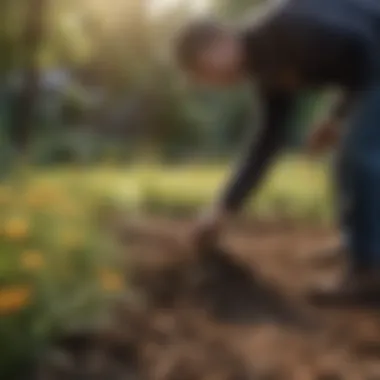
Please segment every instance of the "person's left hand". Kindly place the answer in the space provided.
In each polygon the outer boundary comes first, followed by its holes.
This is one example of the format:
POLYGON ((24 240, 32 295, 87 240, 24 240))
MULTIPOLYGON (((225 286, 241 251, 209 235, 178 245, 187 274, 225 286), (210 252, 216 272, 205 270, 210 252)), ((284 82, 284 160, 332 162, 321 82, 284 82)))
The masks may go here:
POLYGON ((339 127, 338 123, 333 120, 329 120, 322 123, 312 130, 312 131, 307 142, 307 153, 314 156, 323 154, 326 150, 332 148, 337 144, 339 137, 339 127))
POLYGON ((223 210, 219 208, 213 208, 207 210, 201 214, 201 216, 196 220, 194 228, 192 237, 193 243, 197 248, 214 247, 219 243, 220 236, 223 231, 228 220, 228 213, 223 210))

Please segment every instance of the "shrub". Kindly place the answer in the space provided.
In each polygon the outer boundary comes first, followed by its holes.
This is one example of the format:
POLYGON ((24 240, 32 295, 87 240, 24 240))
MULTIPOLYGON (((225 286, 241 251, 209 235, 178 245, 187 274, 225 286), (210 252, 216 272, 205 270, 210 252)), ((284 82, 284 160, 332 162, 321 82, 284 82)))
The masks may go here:
POLYGON ((101 323, 107 319, 107 305, 123 293, 125 279, 119 270, 121 257, 117 245, 100 226, 98 213, 103 201, 79 189, 62 186, 55 186, 49 183, 33 185, 31 181, 26 180, 22 182, 12 182, 0 186, 0 372, 5 379, 19 378, 42 352, 56 335, 73 328, 101 323))

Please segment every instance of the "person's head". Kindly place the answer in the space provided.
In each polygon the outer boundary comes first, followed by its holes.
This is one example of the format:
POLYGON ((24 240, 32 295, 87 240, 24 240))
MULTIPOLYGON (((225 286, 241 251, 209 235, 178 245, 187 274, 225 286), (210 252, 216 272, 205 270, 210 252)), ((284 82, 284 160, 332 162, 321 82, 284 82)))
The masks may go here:
POLYGON ((226 85, 234 83, 241 78, 243 61, 243 54, 241 45, 239 40, 233 32, 226 27, 216 22, 208 20, 193 22, 185 27, 180 33, 175 48, 176 61, 181 70, 185 72, 191 79, 199 83, 215 85, 226 85))

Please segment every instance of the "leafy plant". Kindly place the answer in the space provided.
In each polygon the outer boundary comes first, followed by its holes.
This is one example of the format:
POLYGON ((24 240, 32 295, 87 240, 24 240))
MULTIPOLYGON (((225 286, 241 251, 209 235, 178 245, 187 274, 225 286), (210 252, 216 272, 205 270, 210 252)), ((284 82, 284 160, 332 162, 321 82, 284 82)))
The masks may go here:
POLYGON ((55 336, 69 329, 101 323, 107 319, 107 305, 123 293, 125 281, 121 272, 119 249, 115 243, 100 226, 98 214, 102 201, 77 188, 52 185, 48 183, 34 185, 29 181, 18 182, 12 181, 0 187, 0 341, 0 372, 6 379, 19 378, 19 371, 25 371, 27 367, 47 346, 55 336))

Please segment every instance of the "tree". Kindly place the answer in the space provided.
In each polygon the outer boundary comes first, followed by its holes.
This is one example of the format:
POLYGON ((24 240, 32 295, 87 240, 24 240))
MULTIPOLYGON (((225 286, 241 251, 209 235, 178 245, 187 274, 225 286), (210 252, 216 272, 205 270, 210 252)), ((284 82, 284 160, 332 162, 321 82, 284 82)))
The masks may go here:
POLYGON ((14 105, 12 119, 11 132, 11 139, 20 153, 24 153, 30 138, 31 132, 33 126, 34 112, 37 96, 38 98, 39 70, 38 55, 42 43, 44 32, 44 13, 47 5, 46 0, 29 0, 27 4, 27 9, 22 37, 22 42, 21 46, 22 50, 21 61, 23 72, 23 82, 21 90, 14 105))

